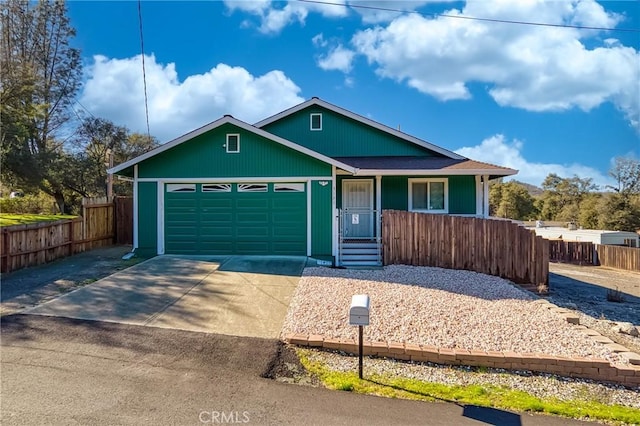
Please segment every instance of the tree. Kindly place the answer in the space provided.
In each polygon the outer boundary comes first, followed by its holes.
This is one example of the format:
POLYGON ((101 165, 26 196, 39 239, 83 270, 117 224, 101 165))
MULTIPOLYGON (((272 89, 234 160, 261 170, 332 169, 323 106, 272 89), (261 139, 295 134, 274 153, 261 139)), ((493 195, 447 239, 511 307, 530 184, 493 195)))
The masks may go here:
POLYGON ((563 178, 551 172, 542 183, 543 193, 537 202, 540 213, 542 219, 547 220, 577 221, 580 210, 580 204, 587 195, 598 188, 593 182, 591 178, 581 178, 575 175, 571 178, 563 178))
POLYGON ((518 220, 526 220, 535 218, 537 214, 533 198, 524 186, 514 181, 506 183, 497 183, 492 185, 490 189, 490 210, 492 215, 499 217, 508 218, 518 220))
POLYGON ((608 186, 615 192, 608 195, 606 203, 601 210, 599 225, 604 229, 627 231, 635 232, 640 229, 640 161, 627 157, 617 157, 612 168, 609 173, 616 181, 617 186, 608 186))
POLYGON ((68 44, 75 33, 67 17, 65 4, 60 1, 53 2, 41 1, 36 4, 24 1, 9 0, 0 3, 0 17, 2 24, 0 55, 1 78, 0 83, 0 120, 3 124, 0 132, 2 171, 2 180, 9 179, 26 189, 39 189, 53 196, 61 211, 65 212, 64 185, 58 180, 60 163, 64 159, 63 145, 55 137, 70 120, 70 107, 81 84, 81 64, 79 51, 68 44))
POLYGON ((640 194, 640 161, 629 157, 616 157, 612 168, 608 174, 616 180, 617 186, 607 186, 611 189, 620 194, 640 194))
MULTIPOLYGON (((119 126, 108 120, 100 118, 93 117, 83 120, 73 140, 74 153, 69 166, 78 171, 74 174, 69 175, 65 181, 67 187, 85 196, 106 196, 107 167, 109 156, 113 156, 114 165, 124 162, 158 146, 158 141, 145 135, 135 134, 129 134, 127 127, 119 126)), ((115 184, 116 193, 128 192, 122 184, 115 184)))

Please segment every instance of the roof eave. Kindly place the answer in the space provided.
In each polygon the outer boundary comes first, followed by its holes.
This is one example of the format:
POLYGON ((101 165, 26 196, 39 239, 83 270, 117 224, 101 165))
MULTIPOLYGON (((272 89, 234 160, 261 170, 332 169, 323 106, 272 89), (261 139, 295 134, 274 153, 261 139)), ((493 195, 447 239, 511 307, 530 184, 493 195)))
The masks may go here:
POLYGON ((278 143, 296 151, 302 153, 318 160, 332 165, 348 171, 352 173, 356 173, 357 169, 342 162, 338 161, 312 150, 280 137, 269 133, 261 129, 230 116, 225 116, 217 120, 166 143, 148 152, 115 167, 108 169, 107 172, 111 174, 115 174, 161 153, 178 145, 225 124, 232 124, 247 131, 278 143))
POLYGON ((428 176, 437 175, 441 176, 448 175, 453 175, 457 176, 462 175, 477 175, 481 176, 486 175, 497 177, 502 177, 514 175, 518 173, 518 170, 508 169, 496 169, 492 170, 486 169, 469 169, 465 170, 461 169, 359 169, 354 175, 371 175, 388 176, 409 175, 428 176))

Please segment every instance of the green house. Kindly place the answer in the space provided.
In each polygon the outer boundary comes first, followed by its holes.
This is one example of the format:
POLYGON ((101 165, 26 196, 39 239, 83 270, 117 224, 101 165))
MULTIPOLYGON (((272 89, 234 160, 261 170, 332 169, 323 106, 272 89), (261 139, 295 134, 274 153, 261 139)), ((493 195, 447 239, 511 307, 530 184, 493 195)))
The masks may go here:
POLYGON ((381 212, 387 209, 486 217, 488 213, 488 184, 491 179, 516 174, 515 170, 472 160, 319 99, 312 99, 252 125, 227 115, 108 171, 132 179, 134 189, 134 250, 146 254, 194 254, 295 255, 312 257, 324 263, 343 265, 380 264, 381 212))

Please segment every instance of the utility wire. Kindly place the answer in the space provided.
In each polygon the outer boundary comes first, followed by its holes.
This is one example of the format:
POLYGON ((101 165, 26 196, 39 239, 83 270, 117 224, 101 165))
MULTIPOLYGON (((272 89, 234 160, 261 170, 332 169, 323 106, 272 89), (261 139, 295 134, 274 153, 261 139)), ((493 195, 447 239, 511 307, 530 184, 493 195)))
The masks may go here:
POLYGON ((391 8, 374 6, 362 5, 351 3, 334 3, 330 1, 322 0, 294 0, 303 3, 310 3, 315 4, 339 6, 347 8, 362 9, 391 12, 402 13, 416 14, 424 17, 428 16, 450 18, 462 19, 478 21, 500 23, 521 25, 536 26, 566 28, 585 30, 610 31, 640 33, 640 29, 636 28, 614 28, 602 27, 584 26, 564 24, 558 24, 500 19, 484 18, 460 15, 440 14, 427 14, 414 10, 406 10, 391 8))
POLYGON ((145 112, 146 120, 147 134, 149 139, 151 139, 150 133, 149 120, 148 100, 147 91, 146 77, 145 62, 144 50, 143 31, 142 19, 141 6, 141 0, 138 0, 138 15, 139 19, 140 41, 141 47, 142 69, 143 76, 144 94, 145 112))

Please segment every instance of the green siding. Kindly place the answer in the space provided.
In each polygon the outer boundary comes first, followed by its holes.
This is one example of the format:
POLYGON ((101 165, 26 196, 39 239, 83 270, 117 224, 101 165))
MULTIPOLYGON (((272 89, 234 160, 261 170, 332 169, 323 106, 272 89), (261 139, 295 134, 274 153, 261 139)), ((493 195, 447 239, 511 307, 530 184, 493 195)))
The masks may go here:
POLYGON ((390 156, 419 156, 440 155, 392 135, 318 106, 311 106, 263 127, 267 131, 331 157, 390 156), (310 131, 310 113, 322 113, 322 131, 310 131))
POLYGON ((311 183, 311 204, 312 210, 311 214, 312 256, 322 258, 327 258, 332 256, 332 206, 331 181, 323 187, 318 180, 311 183))
POLYGON ((402 210, 405 211, 408 209, 408 178, 405 176, 383 176, 381 185, 382 207, 384 209, 402 210))
POLYGON ((331 176, 331 166, 321 161, 231 124, 225 124, 139 163, 139 178, 212 178, 216 177, 231 178, 235 177, 320 176, 331 176), (240 153, 227 153, 225 147, 227 133, 240 133, 240 153))
POLYGON ((138 246, 137 251, 142 255, 157 255, 157 184, 154 182, 138 182, 138 246))
POLYGON ((448 184, 449 190, 449 213, 454 214, 476 214, 476 199, 475 176, 450 176, 448 184))
MULTIPOLYGON (((449 209, 449 214, 475 214, 476 201, 475 184, 475 176, 443 176, 448 179, 449 209)), ((408 210, 408 180, 411 176, 384 176, 382 179, 382 209, 408 210)), ((442 178, 442 176, 414 176, 417 178, 442 178)))

